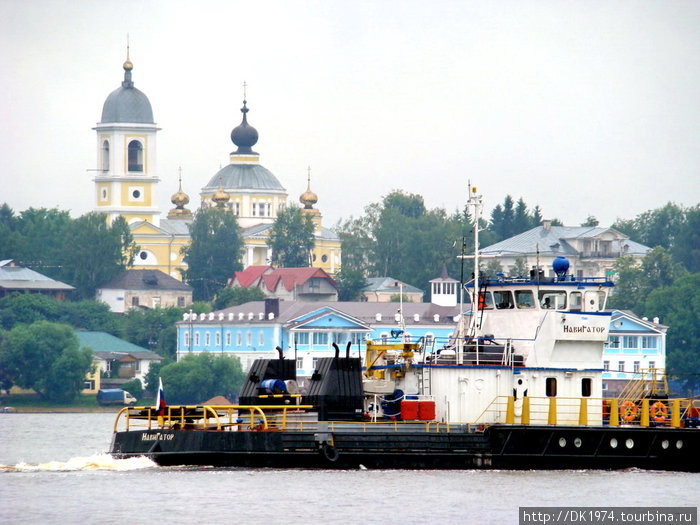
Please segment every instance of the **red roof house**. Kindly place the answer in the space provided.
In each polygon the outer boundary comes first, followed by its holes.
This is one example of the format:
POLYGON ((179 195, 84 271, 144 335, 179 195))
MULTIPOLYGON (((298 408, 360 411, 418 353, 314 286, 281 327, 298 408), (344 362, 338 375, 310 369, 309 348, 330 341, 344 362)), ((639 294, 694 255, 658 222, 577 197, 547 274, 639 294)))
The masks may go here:
POLYGON ((249 266, 242 271, 236 272, 229 282, 228 287, 260 288, 266 296, 287 300, 310 301, 338 301, 337 283, 322 268, 274 268, 270 266, 249 266))

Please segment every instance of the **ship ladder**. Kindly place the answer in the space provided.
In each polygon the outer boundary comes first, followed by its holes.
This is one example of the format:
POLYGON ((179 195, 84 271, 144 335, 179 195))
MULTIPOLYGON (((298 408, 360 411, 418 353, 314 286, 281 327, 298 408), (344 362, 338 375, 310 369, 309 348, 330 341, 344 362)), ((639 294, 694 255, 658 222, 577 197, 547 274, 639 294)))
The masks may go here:
POLYGON ((421 393, 424 395, 431 395, 431 377, 432 367, 423 365, 420 369, 420 377, 421 393))

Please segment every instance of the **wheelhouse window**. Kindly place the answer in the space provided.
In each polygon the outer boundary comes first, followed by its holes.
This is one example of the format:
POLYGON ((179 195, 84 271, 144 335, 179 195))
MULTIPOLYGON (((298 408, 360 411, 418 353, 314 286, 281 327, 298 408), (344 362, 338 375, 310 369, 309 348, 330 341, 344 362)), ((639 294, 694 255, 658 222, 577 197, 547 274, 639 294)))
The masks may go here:
POLYGON ((522 309, 534 308, 535 302, 533 292, 530 290, 515 290, 515 300, 517 308, 522 309))
POLYGON ((570 306, 570 310, 575 311, 581 311, 583 306, 583 298, 581 292, 573 292, 569 294, 570 306))
POLYGON ((546 378, 546 396, 549 397, 556 397, 557 393, 557 379, 555 378, 550 377, 546 378))
POLYGON ((567 301, 566 298, 566 291, 561 291, 545 290, 539 292, 539 301, 541 308, 548 309, 562 309, 566 308, 567 301))
POLYGON ((143 147, 140 141, 136 140, 132 140, 128 146, 128 172, 143 172, 143 147))
POLYGON ((493 294, 494 302, 497 309, 511 309, 514 307, 514 303, 512 295, 510 291, 506 290, 507 291, 494 291, 493 294))
POLYGON ((479 297, 478 306, 479 310, 486 309, 493 309, 494 304, 493 299, 491 292, 479 292, 478 297, 479 297))

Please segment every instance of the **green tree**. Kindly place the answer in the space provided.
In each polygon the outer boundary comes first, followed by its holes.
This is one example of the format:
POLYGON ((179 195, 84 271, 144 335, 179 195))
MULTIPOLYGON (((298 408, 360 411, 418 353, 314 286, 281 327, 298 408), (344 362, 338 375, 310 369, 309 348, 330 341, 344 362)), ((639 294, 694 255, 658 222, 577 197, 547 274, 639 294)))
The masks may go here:
POLYGON ((243 383, 245 376, 237 357, 215 355, 208 352, 204 352, 194 355, 187 355, 181 361, 161 367, 160 373, 163 383, 167 402, 171 404, 200 404, 213 397, 219 395, 227 397, 237 394, 243 383))
POLYGON ((13 293, 0 299, 0 325, 8 330, 19 324, 30 324, 36 321, 41 320, 68 324, 75 328, 88 330, 105 331, 114 335, 120 335, 121 329, 120 317, 112 313, 107 305, 101 302, 89 300, 71 302, 67 301, 58 301, 53 298, 39 294, 13 293))
POLYGON ((359 270, 346 269, 343 267, 336 275, 336 281, 338 285, 338 289, 339 301, 359 301, 361 297, 363 289, 367 286, 367 281, 363 274, 363 272, 359 270))
POLYGON ((272 251, 272 258, 271 263, 276 266, 285 268, 310 267, 310 255, 315 243, 314 231, 315 227, 311 216, 305 213, 298 206, 288 206, 279 211, 269 233, 268 244, 272 251))
POLYGON ((137 248, 134 244, 130 230, 126 222, 121 216, 115 219, 111 225, 107 224, 105 215, 97 213, 88 213, 73 221, 68 229, 61 256, 63 266, 62 275, 64 280, 76 287, 76 297, 87 299, 94 297, 95 291, 99 286, 107 282, 131 265, 137 248))
POLYGON ((677 279, 686 273, 684 268, 673 260, 668 250, 661 247, 656 247, 648 252, 639 263, 631 256, 624 256, 617 259, 614 264, 615 278, 615 289, 610 301, 610 308, 629 309, 638 312, 649 294, 654 290, 669 286, 677 279))
POLYGON ((265 299, 265 294, 258 288, 232 287, 234 288, 225 288, 218 293, 212 304, 214 310, 219 310, 253 301, 260 301, 265 299))
POLYGON ((174 359, 176 354, 176 336, 175 323, 182 318, 183 310, 175 307, 141 310, 143 309, 130 309, 123 315, 123 335, 130 342, 153 351, 164 357, 174 359))
POLYGON ((141 400, 144 394, 144 389, 140 379, 135 378, 123 384, 121 388, 126 391, 133 395, 137 400, 141 400))
POLYGON ((195 301, 211 301, 218 291, 224 287, 235 271, 243 269, 240 261, 243 244, 238 224, 235 216, 224 209, 216 208, 206 208, 198 211, 189 227, 191 242, 189 246, 183 248, 184 262, 189 266, 183 273, 186 282, 193 287, 193 297, 195 301))
POLYGON ((585 221, 580 225, 583 227, 596 227, 600 224, 599 223, 598 219, 594 216, 593 215, 589 215, 585 221))
POLYGON ((0 260, 13 259, 18 258, 19 254, 20 235, 18 232, 18 219, 15 215, 13 210, 5 203, 0 208, 0 260))
POLYGON ((80 349, 78 340, 70 326, 46 321, 38 321, 29 325, 18 325, 7 333, 0 350, 0 364, 16 385, 34 390, 44 398, 55 401, 72 401, 82 389, 85 376, 92 368, 92 352, 88 349, 80 349))
POLYGON ((700 292, 700 273, 685 274, 667 286, 655 289, 649 293, 641 309, 641 315, 658 316, 663 323, 669 326, 666 343, 667 349, 667 371, 673 376, 683 381, 688 392, 694 392, 700 385, 700 292))
POLYGON ((695 273, 700 272, 700 204, 690 208, 685 211, 685 219, 681 225, 679 230, 674 237, 674 243, 671 250, 675 260, 683 264, 688 271, 695 273))
POLYGON ((21 241, 19 245, 19 252, 16 257, 21 265, 31 268, 57 280, 62 277, 63 253, 66 238, 70 233, 72 221, 68 212, 56 209, 30 208, 20 213, 18 224, 21 241))

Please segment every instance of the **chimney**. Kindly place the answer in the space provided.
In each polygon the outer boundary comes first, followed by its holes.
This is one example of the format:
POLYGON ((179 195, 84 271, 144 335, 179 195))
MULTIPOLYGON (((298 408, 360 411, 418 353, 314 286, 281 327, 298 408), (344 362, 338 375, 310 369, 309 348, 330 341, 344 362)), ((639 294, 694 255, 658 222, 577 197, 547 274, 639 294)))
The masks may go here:
POLYGON ((547 231, 551 230, 551 222, 553 222, 549 219, 543 219, 542 221, 542 225, 543 229, 547 231))
POLYGON ((270 314, 273 314, 273 318, 279 317, 279 298, 267 298, 263 301, 265 301, 265 317, 271 320, 270 314))

